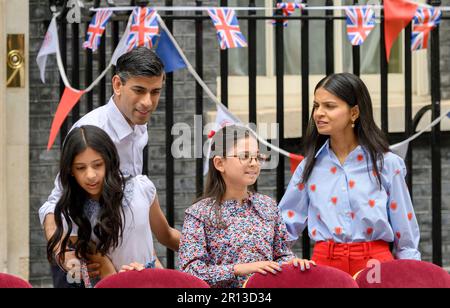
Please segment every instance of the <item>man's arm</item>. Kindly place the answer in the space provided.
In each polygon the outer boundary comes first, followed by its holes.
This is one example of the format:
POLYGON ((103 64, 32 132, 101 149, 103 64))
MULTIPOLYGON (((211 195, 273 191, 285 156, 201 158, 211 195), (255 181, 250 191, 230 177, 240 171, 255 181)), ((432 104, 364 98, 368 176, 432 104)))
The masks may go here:
POLYGON ((54 233, 56 229, 55 219, 53 214, 57 203, 62 195, 62 190, 59 175, 59 173, 56 177, 54 184, 55 184, 54 188, 51 193, 47 200, 41 207, 39 210, 39 215, 40 221, 43 226, 45 234, 47 241, 51 238, 54 233))
POLYGON ((56 230, 56 225, 54 215, 53 213, 49 213, 51 214, 47 214, 44 220, 44 224, 43 225, 44 229, 44 233, 47 241, 49 241, 51 237, 52 237, 56 230))
POLYGON ((169 225, 166 218, 161 210, 157 196, 156 196, 154 201, 150 209, 150 223, 152 231, 155 235, 157 239, 160 243, 174 251, 178 251, 181 234, 179 231, 169 225))

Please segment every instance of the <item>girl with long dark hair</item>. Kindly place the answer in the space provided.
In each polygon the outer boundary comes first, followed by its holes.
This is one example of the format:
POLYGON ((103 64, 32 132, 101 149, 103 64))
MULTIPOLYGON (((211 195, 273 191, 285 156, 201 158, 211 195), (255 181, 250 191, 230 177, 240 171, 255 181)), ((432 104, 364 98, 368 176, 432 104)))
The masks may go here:
POLYGON ((155 186, 146 176, 140 176, 125 178, 119 170, 119 158, 115 145, 107 134, 98 127, 86 125, 72 130, 68 135, 63 146, 60 164, 60 177, 63 193, 55 209, 56 230, 47 245, 47 255, 50 262, 54 260, 67 270, 67 260, 76 258, 82 262, 93 260, 103 265, 100 270, 101 278, 121 270, 121 266, 136 261, 146 264, 155 264, 152 230, 161 244, 178 251, 180 233, 169 226, 159 204, 155 186))
POLYGON ((275 201, 269 197, 252 191, 251 187, 256 181, 266 158, 260 153, 257 140, 247 128, 235 125, 223 127, 214 135, 212 141, 212 154, 210 160, 205 192, 198 202, 187 209, 180 244, 179 257, 181 270, 203 279, 213 287, 241 287, 247 278, 254 273, 276 273, 281 270, 281 263, 292 263, 302 269, 311 267, 309 261, 297 259, 286 244, 287 234, 275 201))
POLYGON ((317 263, 336 267, 353 275, 366 267, 368 261, 373 258, 381 262, 395 259, 389 248, 389 243, 394 243, 396 259, 420 259, 418 247, 420 233, 405 180, 406 170, 403 159, 389 151, 389 145, 384 134, 375 124, 370 95, 365 85, 359 77, 348 73, 328 75, 318 83, 314 92, 314 105, 304 142, 305 158, 294 173, 286 192, 279 206, 289 234, 290 241, 296 241, 307 225, 310 238, 316 242, 312 259, 317 263))

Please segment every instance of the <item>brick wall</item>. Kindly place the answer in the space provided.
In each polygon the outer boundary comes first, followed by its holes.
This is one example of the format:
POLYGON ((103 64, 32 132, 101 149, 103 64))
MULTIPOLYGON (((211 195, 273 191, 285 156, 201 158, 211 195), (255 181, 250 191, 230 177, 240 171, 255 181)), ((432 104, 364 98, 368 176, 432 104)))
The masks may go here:
MULTIPOLYGON (((50 152, 46 151, 46 146, 52 118, 59 100, 59 81, 55 57, 49 57, 47 67, 47 85, 41 83, 35 59, 43 39, 50 16, 47 0, 30 0, 30 126, 30 279, 33 286, 51 286, 51 279, 45 249, 46 244, 38 218, 37 211, 45 201, 53 186, 54 178, 57 172, 59 159, 59 138, 50 152)), ((430 151, 424 146, 418 145, 414 152, 414 186, 413 193, 416 211, 421 227, 422 239, 420 247, 426 261, 431 259, 431 207, 430 182, 431 172, 430 151)), ((165 100, 163 95, 157 112, 152 116, 149 128, 149 173, 158 190, 161 206, 165 209, 165 191, 166 187, 165 172, 165 100)), ((181 229, 185 208, 190 205, 195 196, 195 160, 181 159, 175 161, 175 199, 176 209, 175 216, 176 228, 181 229)), ((195 82, 187 71, 183 70, 174 75, 174 122, 185 122, 193 127, 193 111, 195 107, 195 82)), ((204 53, 204 79, 214 92, 216 92, 216 77, 219 72, 219 54, 214 29, 208 25, 204 29, 203 49, 204 53)), ((443 150, 443 215, 444 264, 450 266, 449 252, 450 246, 449 228, 450 224, 450 164, 449 143, 443 150)), ((176 21, 174 28, 174 35, 195 68, 195 30, 193 21, 176 21)), ((275 174, 265 173, 259 181, 260 192, 275 196, 275 174)), ((442 68, 447 69, 450 55, 444 43, 450 36, 445 34, 447 29, 441 31, 442 40, 441 59, 442 68)), ((450 96, 450 74, 443 74, 443 96, 450 96)), ((161 260, 165 262, 165 248, 156 243, 156 248, 161 260)), ((195 5, 195 1, 174 1, 174 5, 195 5)), ((204 103, 205 111, 215 108, 206 97, 204 103)), ((104 104, 96 99, 98 89, 94 89, 94 106, 104 104)), ((80 58, 81 75, 81 84, 84 85, 83 76, 83 59, 80 58)), ((129 4, 128 0, 115 0, 116 4, 129 4)), ((204 1, 204 5, 217 5, 217 1, 204 1)), ((107 98, 111 93, 110 84, 107 84, 107 98)), ((286 185, 291 177, 286 169, 286 185)), ((85 109, 83 100, 80 108, 83 115, 85 109)), ((163 4, 163 1, 152 1, 157 5, 163 4)), ((107 60, 111 52, 108 48, 107 60)), ((110 73, 105 80, 110 80, 110 73)), ((84 36, 84 30, 79 34, 84 36)))
MULTIPOLYGON (((450 38, 450 28, 449 24, 447 20, 442 20, 440 30, 440 67, 443 72, 448 72, 450 65, 450 48, 449 44, 450 38)), ((441 74, 441 89, 442 99, 450 99, 450 74, 446 73, 441 74)), ((450 2, 449 0, 442 0, 442 6, 449 6, 450 2)))
POLYGON ((46 257, 46 242, 41 229, 37 212, 40 206, 46 199, 52 188, 52 182, 57 172, 57 166, 59 159, 58 144, 52 151, 46 152, 45 145, 51 123, 51 115, 55 112, 59 97, 59 90, 58 76, 55 69, 56 61, 54 57, 49 57, 47 65, 47 84, 45 85, 40 81, 39 72, 35 60, 46 31, 46 26, 51 17, 47 1, 31 0, 30 4, 30 71, 30 186, 30 282, 37 286, 50 284, 49 267, 46 257))

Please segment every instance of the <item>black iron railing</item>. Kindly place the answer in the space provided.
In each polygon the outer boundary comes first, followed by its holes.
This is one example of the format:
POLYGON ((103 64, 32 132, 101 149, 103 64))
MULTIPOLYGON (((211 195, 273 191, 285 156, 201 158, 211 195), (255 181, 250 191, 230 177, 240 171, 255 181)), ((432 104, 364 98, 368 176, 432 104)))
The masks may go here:
MULTIPOLYGON (((309 45, 311 38, 309 34, 309 21, 314 20, 322 20, 325 24, 325 74, 335 73, 334 54, 334 36, 333 25, 335 21, 346 17, 335 16, 332 10, 326 10, 322 16, 309 16, 308 11, 304 9, 300 16, 283 17, 279 11, 276 17, 268 16, 257 16, 255 10, 250 10, 247 15, 239 16, 240 21, 248 25, 248 42, 249 122, 256 124, 257 114, 257 40, 257 21, 274 19, 278 21, 275 27, 276 103, 276 119, 279 125, 279 144, 282 149, 285 143, 284 137, 284 41, 282 19, 300 20, 299 39, 301 43, 301 76, 299 104, 302 108, 302 135, 305 135, 309 118, 309 96, 311 89, 309 82, 310 71, 309 54, 309 45)), ((96 61, 100 73, 106 66, 106 49, 113 51, 119 40, 119 23, 126 24, 127 15, 113 15, 108 35, 112 39, 107 41, 105 34, 95 61, 91 50, 81 51, 79 47, 79 32, 86 30, 90 21, 88 17, 84 18, 81 25, 76 23, 68 25, 62 13, 59 24, 61 41, 60 45, 64 66, 68 67, 67 58, 71 56, 71 83, 76 88, 80 88, 79 58, 85 56, 84 79, 86 87, 93 81, 93 66, 96 61), (67 31, 71 31, 70 44, 67 31)), ((431 110, 433 119, 440 116, 439 26, 432 31, 429 49, 431 67, 430 78, 432 104, 416 114, 413 121, 412 106, 412 66, 410 45, 411 33, 411 24, 405 29, 404 44, 404 88, 405 138, 413 134, 421 117, 425 114, 426 110, 431 110)), ((432 226, 433 260, 435 264, 442 265, 441 204, 441 157, 440 130, 439 125, 434 127, 431 133, 432 173, 432 226)), ((174 181, 174 160, 170 152, 173 139, 171 132, 174 121, 174 83, 173 74, 167 74, 165 93, 166 135, 166 202, 168 222, 173 226, 175 222, 174 181)), ((210 18, 201 12, 188 16, 175 15, 171 12, 160 12, 170 31, 177 21, 192 21, 195 25, 195 67, 199 75, 203 76, 203 33, 204 21, 210 18)), ((385 51, 384 25, 381 21, 380 41, 381 115, 381 127, 384 132, 389 132, 388 121, 388 66, 385 51)), ((229 74, 228 51, 220 51, 220 90, 222 103, 227 107, 229 90, 228 82, 229 74)), ((98 91, 88 93, 85 100, 88 111, 93 109, 94 94, 98 96, 98 101, 107 103, 105 77, 98 86, 98 91)), ((280 201, 285 189, 285 158, 280 157, 276 180, 277 193, 276 197, 280 201)), ((199 158, 196 161, 196 193, 201 194, 203 187, 203 159, 199 158)), ((195 91, 195 115, 203 115, 203 89, 197 84, 195 91)), ((360 75, 360 47, 352 47, 353 74, 360 75)), ((407 183, 412 192, 412 156, 410 147, 406 160, 408 171, 407 183)), ((303 239, 303 257, 310 258, 310 244, 306 230, 303 239)), ((174 254, 168 250, 167 255, 167 266, 174 269, 174 254)), ((73 109, 71 116, 73 124, 80 116, 80 105, 73 109)), ((66 136, 68 129, 67 120, 61 128, 61 139, 66 136)), ((146 5, 149 1, 130 1, 130 5, 146 5)), ((247 4, 251 8, 256 6, 256 0, 249 0, 247 4)), ((220 6, 228 6, 228 0, 220 0, 220 6)), ((64 93, 64 84, 60 79, 60 94, 64 93)), ((441 1, 429 1, 430 5, 439 6, 441 1)), ((173 1, 165 0, 166 6, 173 6, 173 1)), ((147 159, 144 159, 144 174, 147 170, 147 159)), ((325 5, 332 6, 334 1, 327 0, 325 5)), ((95 0, 93 5, 98 8, 100 0, 95 0)), ((202 1, 196 1, 196 6, 202 6, 202 1)), ((444 21, 450 17, 442 16, 444 21)), ((143 154, 147 157, 147 148, 143 154)), ((354 4, 358 4, 358 0, 354 0, 354 4)))

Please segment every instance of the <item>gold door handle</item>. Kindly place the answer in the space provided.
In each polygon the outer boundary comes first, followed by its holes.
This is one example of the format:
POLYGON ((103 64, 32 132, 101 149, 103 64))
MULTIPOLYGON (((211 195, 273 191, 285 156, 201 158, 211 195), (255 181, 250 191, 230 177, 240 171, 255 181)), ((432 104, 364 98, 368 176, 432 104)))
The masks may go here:
POLYGON ((8 34, 7 39, 7 87, 24 87, 25 76, 25 72, 24 43, 24 34, 8 34))

